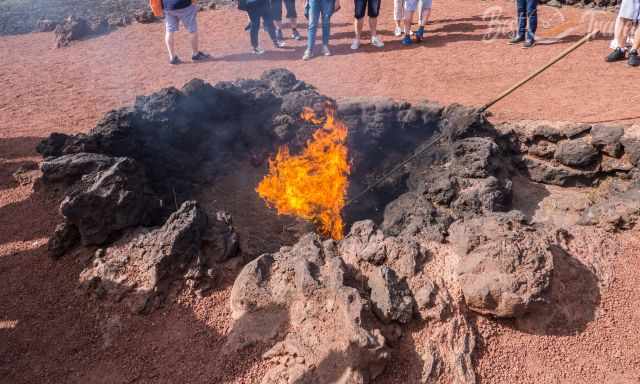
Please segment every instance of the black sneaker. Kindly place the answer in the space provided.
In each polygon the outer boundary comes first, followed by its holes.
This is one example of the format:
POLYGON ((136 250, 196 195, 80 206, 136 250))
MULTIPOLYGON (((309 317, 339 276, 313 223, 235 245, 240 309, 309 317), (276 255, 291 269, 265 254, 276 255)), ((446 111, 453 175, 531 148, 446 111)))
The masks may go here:
POLYGON ((613 62, 620 61, 625 59, 625 52, 626 51, 619 47, 613 51, 605 58, 606 62, 613 62))
POLYGON ((172 65, 176 65, 182 63, 178 56, 174 56, 174 57, 170 59, 169 63, 172 65))
POLYGON ((210 56, 209 54, 198 51, 196 54, 192 55, 192 61, 201 61, 206 60, 210 58, 210 56))
POLYGON ((640 58, 638 54, 638 51, 634 49, 629 52, 628 65, 633 66, 631 67, 636 67, 640 66, 640 58))
POLYGON ((292 32, 292 38, 295 40, 301 40, 302 37, 301 36, 297 29, 293 29, 292 32))
POLYGON ((532 48, 535 44, 535 40, 528 40, 523 44, 523 48, 532 48))
POLYGON ((276 39, 279 41, 283 41, 284 39, 283 33, 281 29, 276 29, 276 39))
POLYGON ((511 39, 508 43, 508 44, 512 45, 520 43, 525 41, 525 37, 521 35, 517 35, 511 39))

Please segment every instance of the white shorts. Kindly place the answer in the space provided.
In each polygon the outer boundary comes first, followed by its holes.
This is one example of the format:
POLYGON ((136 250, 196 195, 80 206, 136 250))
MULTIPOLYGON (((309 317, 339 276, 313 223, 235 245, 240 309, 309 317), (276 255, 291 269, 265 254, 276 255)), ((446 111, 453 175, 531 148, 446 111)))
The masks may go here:
POLYGON ((622 18, 636 22, 640 21, 640 0, 622 0, 618 17, 622 18))
POLYGON ((421 9, 425 10, 426 9, 431 9, 432 5, 432 0, 404 0, 404 9, 409 12, 415 12, 418 7, 418 3, 422 4, 421 5, 421 9))

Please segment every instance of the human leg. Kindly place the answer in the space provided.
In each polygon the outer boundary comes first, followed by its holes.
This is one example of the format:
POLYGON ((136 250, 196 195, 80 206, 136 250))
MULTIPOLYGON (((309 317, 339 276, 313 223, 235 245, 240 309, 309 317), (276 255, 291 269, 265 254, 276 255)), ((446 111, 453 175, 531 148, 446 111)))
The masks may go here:
POLYGON ((527 41, 531 42, 535 41, 536 37, 537 25, 537 12, 538 0, 526 0, 526 5, 527 9, 526 9, 528 21, 528 28, 527 41))
POLYGON ((309 0, 309 16, 308 25, 307 48, 307 52, 312 55, 317 33, 317 28, 321 11, 320 0, 309 0))

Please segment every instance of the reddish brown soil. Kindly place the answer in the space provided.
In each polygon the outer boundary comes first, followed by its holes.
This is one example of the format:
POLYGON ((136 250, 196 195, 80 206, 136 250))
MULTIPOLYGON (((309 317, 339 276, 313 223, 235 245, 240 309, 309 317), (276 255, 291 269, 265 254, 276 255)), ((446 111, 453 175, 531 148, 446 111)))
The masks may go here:
MULTIPOLYGON (((165 309, 146 317, 130 315, 121 308, 104 306, 76 288, 82 253, 54 261, 45 256, 46 239, 57 222, 57 196, 37 191, 32 184, 17 186, 10 175, 19 167, 38 160, 33 147, 51 131, 84 132, 107 110, 131 104, 136 95, 149 93, 169 85, 180 86, 195 76, 213 82, 241 77, 254 77, 271 67, 286 67, 327 94, 336 97, 379 95, 411 100, 427 98, 444 103, 457 102, 479 106, 566 48, 587 28, 580 23, 582 11, 575 9, 556 10, 542 7, 543 35, 549 37, 578 24, 575 33, 555 44, 542 44, 531 50, 506 45, 506 36, 487 43, 483 38, 491 29, 481 15, 490 7, 503 7, 507 23, 513 22, 513 2, 458 0, 435 4, 434 21, 428 28, 428 40, 420 46, 404 47, 391 34, 391 1, 384 0, 380 32, 388 44, 381 51, 366 45, 357 53, 350 52, 352 2, 344 1, 343 10, 334 17, 333 57, 302 62, 303 42, 290 42, 289 48, 257 58, 248 54, 248 36, 242 30, 247 16, 233 9, 200 14, 202 48, 216 57, 210 62, 169 67, 162 43, 162 25, 135 25, 96 39, 79 42, 66 49, 53 50, 53 34, 34 34, 0 38, 0 274, 0 383, 99 383, 162 382, 256 383, 261 375, 255 355, 223 357, 221 349, 230 323, 227 306, 230 280, 207 298, 182 297, 165 309)), ((522 332, 506 324, 478 324, 491 337, 478 359, 482 382, 599 382, 634 383, 640 381, 639 336, 640 281, 636 272, 640 263, 640 243, 636 232, 623 237, 628 247, 612 261, 613 280, 601 296, 597 318, 576 335, 544 335, 522 332)), ((640 70, 628 68, 624 63, 604 64, 608 41, 603 39, 588 44, 493 108, 495 120, 538 119, 585 121, 617 120, 636 117, 640 95, 632 84, 638 81, 640 70)), ((184 41, 179 39, 181 56, 187 56, 184 41)))

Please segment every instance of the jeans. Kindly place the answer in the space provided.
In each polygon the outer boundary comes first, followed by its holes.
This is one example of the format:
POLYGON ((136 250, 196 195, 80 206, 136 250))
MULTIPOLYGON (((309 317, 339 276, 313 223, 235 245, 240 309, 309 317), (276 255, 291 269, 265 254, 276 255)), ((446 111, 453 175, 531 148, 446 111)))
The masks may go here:
POLYGON ((249 5, 247 10, 251 22, 250 25, 250 34, 251 44, 254 48, 258 47, 259 43, 258 37, 260 28, 260 19, 263 19, 264 26, 268 33, 272 41, 276 41, 275 27, 273 21, 272 14, 268 0, 259 0, 249 5))
POLYGON ((537 10, 538 0, 516 0, 518 19, 518 36, 523 37, 526 35, 527 40, 531 41, 535 40, 535 35, 537 28, 537 10), (527 18, 528 20, 528 32, 527 29, 527 18))
POLYGON ((308 32, 307 49, 312 52, 314 47, 318 24, 321 13, 322 15, 322 39, 323 45, 328 45, 330 36, 330 21, 334 8, 335 3, 334 0, 309 0, 309 17, 308 32))

